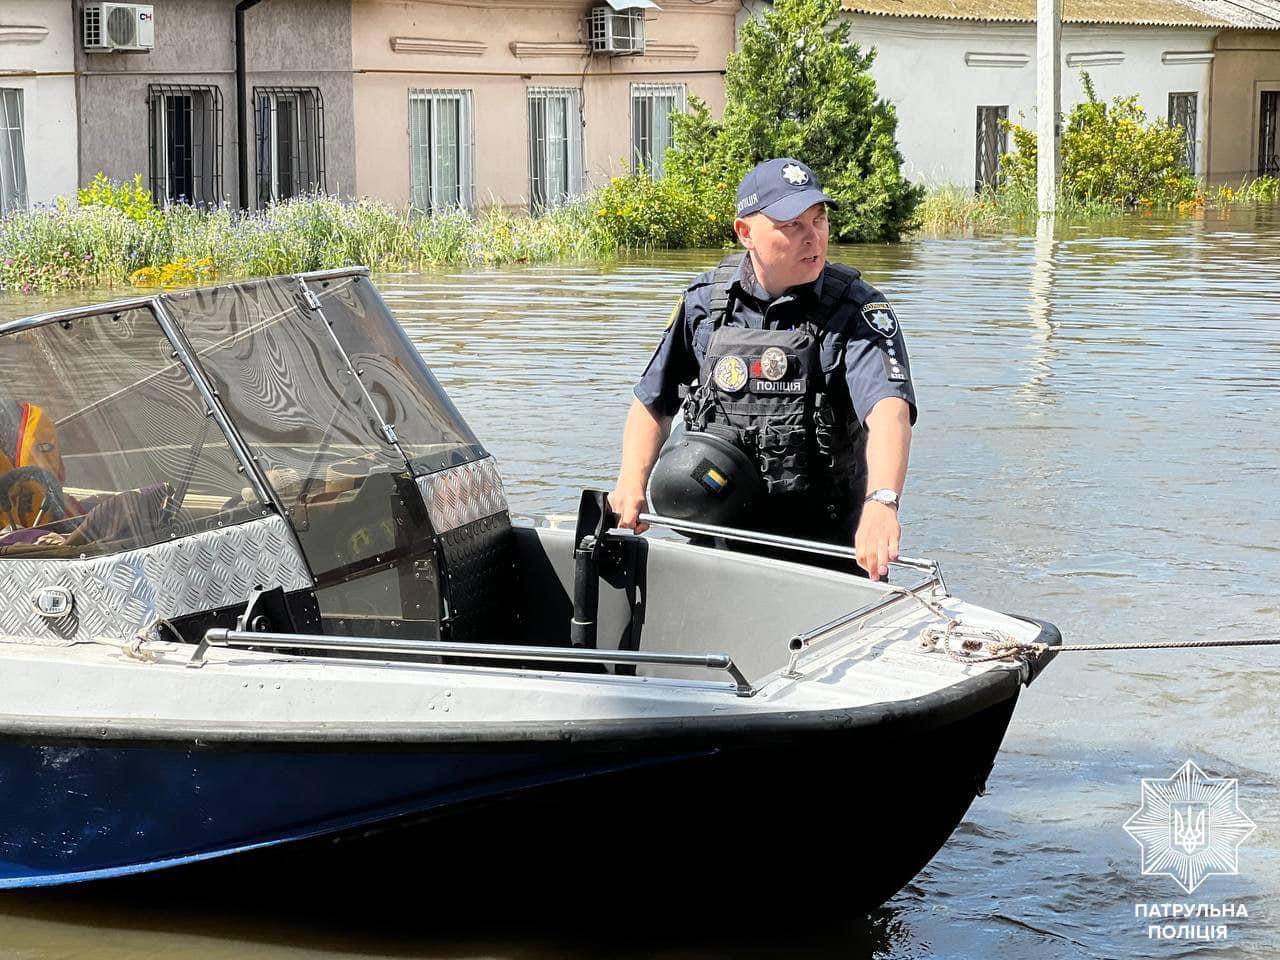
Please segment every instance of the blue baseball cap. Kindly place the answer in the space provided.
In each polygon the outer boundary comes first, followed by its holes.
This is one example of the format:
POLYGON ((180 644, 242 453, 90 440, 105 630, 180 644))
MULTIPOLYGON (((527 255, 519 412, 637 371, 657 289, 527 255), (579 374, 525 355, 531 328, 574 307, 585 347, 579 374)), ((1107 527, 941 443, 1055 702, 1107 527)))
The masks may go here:
POLYGON ((822 202, 833 208, 837 205, 822 189, 816 174, 809 166, 795 159, 785 157, 767 160, 754 167, 742 180, 737 188, 736 216, 741 218, 760 211, 776 221, 792 220, 814 204, 822 202))

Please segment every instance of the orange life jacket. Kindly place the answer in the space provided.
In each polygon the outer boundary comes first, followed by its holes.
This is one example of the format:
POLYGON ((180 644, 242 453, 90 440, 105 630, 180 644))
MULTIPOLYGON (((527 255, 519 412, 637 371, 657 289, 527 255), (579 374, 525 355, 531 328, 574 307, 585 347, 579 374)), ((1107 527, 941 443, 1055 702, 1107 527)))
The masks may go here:
MULTIPOLYGON (((0 398, 0 477, 18 467, 37 467, 53 475, 60 484, 65 481, 65 470, 53 420, 41 406, 0 398)), ((0 507, 0 526, 28 527, 35 524, 43 512, 45 494, 42 484, 28 480, 13 484, 7 493, 13 506, 11 515, 0 507)), ((70 516, 79 513, 69 501, 66 505, 70 516)))

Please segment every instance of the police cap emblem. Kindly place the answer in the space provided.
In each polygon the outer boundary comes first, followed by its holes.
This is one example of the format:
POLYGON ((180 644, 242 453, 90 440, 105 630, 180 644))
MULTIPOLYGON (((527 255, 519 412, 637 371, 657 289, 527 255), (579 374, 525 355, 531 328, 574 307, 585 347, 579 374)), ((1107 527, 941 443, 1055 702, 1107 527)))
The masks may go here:
POLYGON ((898 332, 898 324, 892 308, 887 302, 873 302, 863 306, 862 315, 875 332, 886 338, 892 337, 898 332))
POLYGON ((778 381, 786 375, 789 363, 786 353, 780 348, 776 346, 771 346, 764 351, 760 360, 760 374, 769 381, 778 381))
POLYGON ((748 369, 745 361, 741 357, 734 355, 727 355, 722 357, 716 362, 713 375, 716 385, 721 389, 727 392, 738 392, 746 385, 748 378, 748 369))
POLYGON ((790 163, 783 166, 781 173, 786 182, 794 186, 802 186, 808 183, 810 178, 807 172, 797 164, 790 163))

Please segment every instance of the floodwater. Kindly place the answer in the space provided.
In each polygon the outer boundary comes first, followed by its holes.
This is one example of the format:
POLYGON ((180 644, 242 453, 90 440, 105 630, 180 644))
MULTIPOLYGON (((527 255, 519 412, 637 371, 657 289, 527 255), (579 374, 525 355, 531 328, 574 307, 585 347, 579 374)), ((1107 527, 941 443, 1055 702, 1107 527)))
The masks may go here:
MULTIPOLYGON (((954 592, 983 604, 1053 620, 1071 642, 1112 642, 1280 635, 1280 212, 1240 210, 1222 219, 1134 219, 1041 235, 917 240, 902 245, 841 248, 835 256, 860 268, 893 302, 907 334, 921 407, 904 507, 904 553, 942 559, 954 592)), ((87 889, 0 896, 0 958, 159 956, 270 958, 361 956, 393 957, 732 956, 947 958, 1276 957, 1280 951, 1280 647, 1236 649, 1062 654, 1023 696, 987 789, 943 851, 909 888, 873 917, 816 917, 804 907, 807 887, 839 883, 831 876, 795 876, 772 916, 699 915, 697 904, 672 904, 670 918, 627 907, 604 919, 574 915, 572 890, 554 919, 507 921, 496 891, 486 921, 434 915, 428 902, 406 915, 308 912, 305 907, 123 897, 87 889), (1168 876, 1143 876, 1138 846, 1122 829, 1141 801, 1141 778, 1168 778, 1189 758, 1212 776, 1238 779, 1239 807, 1258 827, 1240 846, 1237 876, 1212 876, 1188 896, 1168 876), (1214 942, 1177 938, 1176 922, 1136 917, 1135 904, 1202 904, 1234 909, 1234 918, 1192 920, 1196 934, 1227 934, 1214 942), (1174 939, 1152 939, 1147 924, 1164 923, 1174 939)), ((684 282, 716 259, 713 252, 682 252, 589 266, 538 266, 380 278, 385 295, 475 430, 501 462, 514 510, 529 514, 570 511, 582 485, 610 486, 629 394, 684 282)), ((845 825, 849 830, 912 830, 887 807, 877 823, 845 825)), ((0 299, 0 317, 37 311, 48 304, 0 299)), ((708 884, 729 864, 706 865, 708 884)))

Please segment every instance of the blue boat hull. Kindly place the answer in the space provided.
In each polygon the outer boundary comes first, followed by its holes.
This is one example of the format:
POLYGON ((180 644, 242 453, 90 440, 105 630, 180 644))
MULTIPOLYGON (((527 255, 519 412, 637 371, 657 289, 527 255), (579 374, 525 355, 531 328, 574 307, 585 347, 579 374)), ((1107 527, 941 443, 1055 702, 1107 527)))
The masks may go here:
POLYGON ((324 898, 342 890, 368 894, 380 882, 397 894, 407 870, 419 895, 434 881, 448 891, 489 888, 496 872, 526 893, 573 888, 578 897, 622 888, 704 895, 704 874, 681 867, 692 855, 717 865, 719 883, 729 887, 742 877, 734 867, 756 846, 778 847, 795 866, 813 859, 844 870, 835 889, 847 910, 873 909, 906 884, 941 848, 985 783, 1017 700, 1019 679, 1012 672, 975 681, 970 696, 954 698, 927 714, 891 706, 817 718, 777 714, 765 724, 725 725, 717 731, 681 723, 661 731, 595 731, 586 737, 451 743, 223 743, 207 745, 0 740, 0 775, 8 802, 0 819, 0 887, 31 887, 127 876, 176 867, 154 881, 167 885, 195 877, 195 891, 215 886, 241 891, 257 883, 265 896, 307 888, 324 898))
POLYGON ((181 749, 158 745, 117 746, 99 743, 24 743, 0 742, 0 785, 7 800, 0 818, 0 888, 31 887, 124 876, 345 831, 568 779, 602 775, 624 767, 661 761, 664 757, 593 753, 575 758, 531 744, 527 749, 426 750, 397 748, 181 749))

